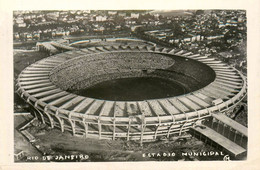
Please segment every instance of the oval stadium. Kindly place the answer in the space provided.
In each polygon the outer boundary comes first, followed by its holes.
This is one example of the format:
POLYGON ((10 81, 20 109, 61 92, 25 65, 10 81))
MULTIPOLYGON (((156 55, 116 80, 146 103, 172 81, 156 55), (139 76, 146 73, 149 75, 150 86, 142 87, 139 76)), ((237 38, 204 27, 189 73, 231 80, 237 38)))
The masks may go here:
MULTIPOLYGON (((17 93, 31 106, 34 116, 52 128, 59 128, 61 132, 69 131, 74 135, 104 139, 113 139, 136 140, 141 142, 157 139, 164 137, 169 138, 175 135, 181 135, 195 125, 216 113, 224 112, 233 108, 246 96, 246 79, 238 70, 215 59, 177 49, 163 48, 150 45, 108 45, 73 50, 54 55, 36 62, 29 66, 20 73, 16 83, 17 93), (120 85, 113 89, 106 95, 100 91, 103 82, 118 81, 125 86, 123 90, 124 94, 120 95, 120 85), (131 85, 133 80, 142 81, 161 82, 162 86, 152 83, 153 92, 149 93, 149 89, 145 89, 146 83, 139 87, 135 84, 131 85), (137 92, 134 87, 138 88, 137 92)), ((109 83, 105 89, 110 89, 109 83)))

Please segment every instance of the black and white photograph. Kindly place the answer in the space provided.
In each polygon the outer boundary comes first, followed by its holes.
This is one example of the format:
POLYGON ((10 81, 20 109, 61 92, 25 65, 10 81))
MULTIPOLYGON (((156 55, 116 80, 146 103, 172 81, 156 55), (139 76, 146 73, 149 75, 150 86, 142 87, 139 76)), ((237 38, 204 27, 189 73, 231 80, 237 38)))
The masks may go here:
POLYGON ((0 1, 0 53, 1 58, 0 109, 1 116, 0 141, 0 169, 111 169, 225 169, 259 169, 260 131, 259 99, 260 59, 260 11, 255 7, 260 4, 255 0, 249 2, 229 0, 211 3, 200 0, 179 2, 167 0, 160 2, 153 1, 133 2, 114 0, 107 2, 100 0, 93 2, 77 0, 75 2, 49 1, 44 2, 13 0, 6 2, 0 1))
POLYGON ((14 156, 15 162, 82 162, 125 161, 195 161, 218 160, 246 160, 248 135, 247 122, 247 19, 245 10, 47 10, 13 11, 14 90, 14 156))

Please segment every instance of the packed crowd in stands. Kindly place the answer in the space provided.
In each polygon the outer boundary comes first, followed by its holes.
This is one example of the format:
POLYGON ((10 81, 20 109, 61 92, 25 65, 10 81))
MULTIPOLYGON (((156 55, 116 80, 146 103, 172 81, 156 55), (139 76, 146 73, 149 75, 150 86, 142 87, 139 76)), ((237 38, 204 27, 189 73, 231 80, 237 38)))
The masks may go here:
POLYGON ((126 52, 112 52, 108 53, 102 53, 77 57, 70 60, 57 67, 51 72, 50 77, 52 82, 64 90, 81 89, 89 87, 101 82, 114 79, 134 77, 159 77, 174 81, 183 85, 189 91, 201 88, 208 84, 214 80, 215 74, 213 70, 207 66, 199 62, 192 60, 185 60, 184 58, 175 56, 170 56, 154 53, 126 52), (206 71, 209 76, 204 76, 206 71))

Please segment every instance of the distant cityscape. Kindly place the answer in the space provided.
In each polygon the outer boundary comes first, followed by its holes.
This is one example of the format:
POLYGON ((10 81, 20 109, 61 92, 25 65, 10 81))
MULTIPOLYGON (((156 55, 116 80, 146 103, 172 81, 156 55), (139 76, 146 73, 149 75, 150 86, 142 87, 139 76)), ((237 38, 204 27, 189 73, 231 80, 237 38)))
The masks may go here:
POLYGON ((45 41, 51 39, 57 39, 69 37, 92 36, 116 37, 120 36, 125 37, 134 36, 151 41, 162 45, 176 47, 206 56, 213 56, 218 58, 242 71, 245 75, 247 66, 246 57, 246 34, 247 30, 246 23, 246 13, 242 10, 194 10, 173 12, 169 11, 124 11, 120 11, 106 10, 108 11, 83 10, 77 11, 15 11, 14 14, 13 24, 14 28, 13 35, 14 42, 24 42, 45 41))

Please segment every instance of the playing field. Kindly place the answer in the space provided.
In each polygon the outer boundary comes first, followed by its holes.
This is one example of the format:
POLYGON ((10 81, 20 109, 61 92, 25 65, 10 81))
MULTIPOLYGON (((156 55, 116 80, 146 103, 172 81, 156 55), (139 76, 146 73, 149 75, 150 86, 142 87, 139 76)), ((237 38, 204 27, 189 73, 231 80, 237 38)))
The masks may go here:
POLYGON ((102 82, 93 86, 92 87, 76 91, 71 92, 84 96, 91 97, 98 99, 112 100, 123 101, 146 100, 150 99, 154 99, 170 97, 180 95, 185 93, 185 88, 180 85, 169 80, 153 77, 154 78, 148 77, 141 77, 137 78, 128 78, 118 79, 102 82))

